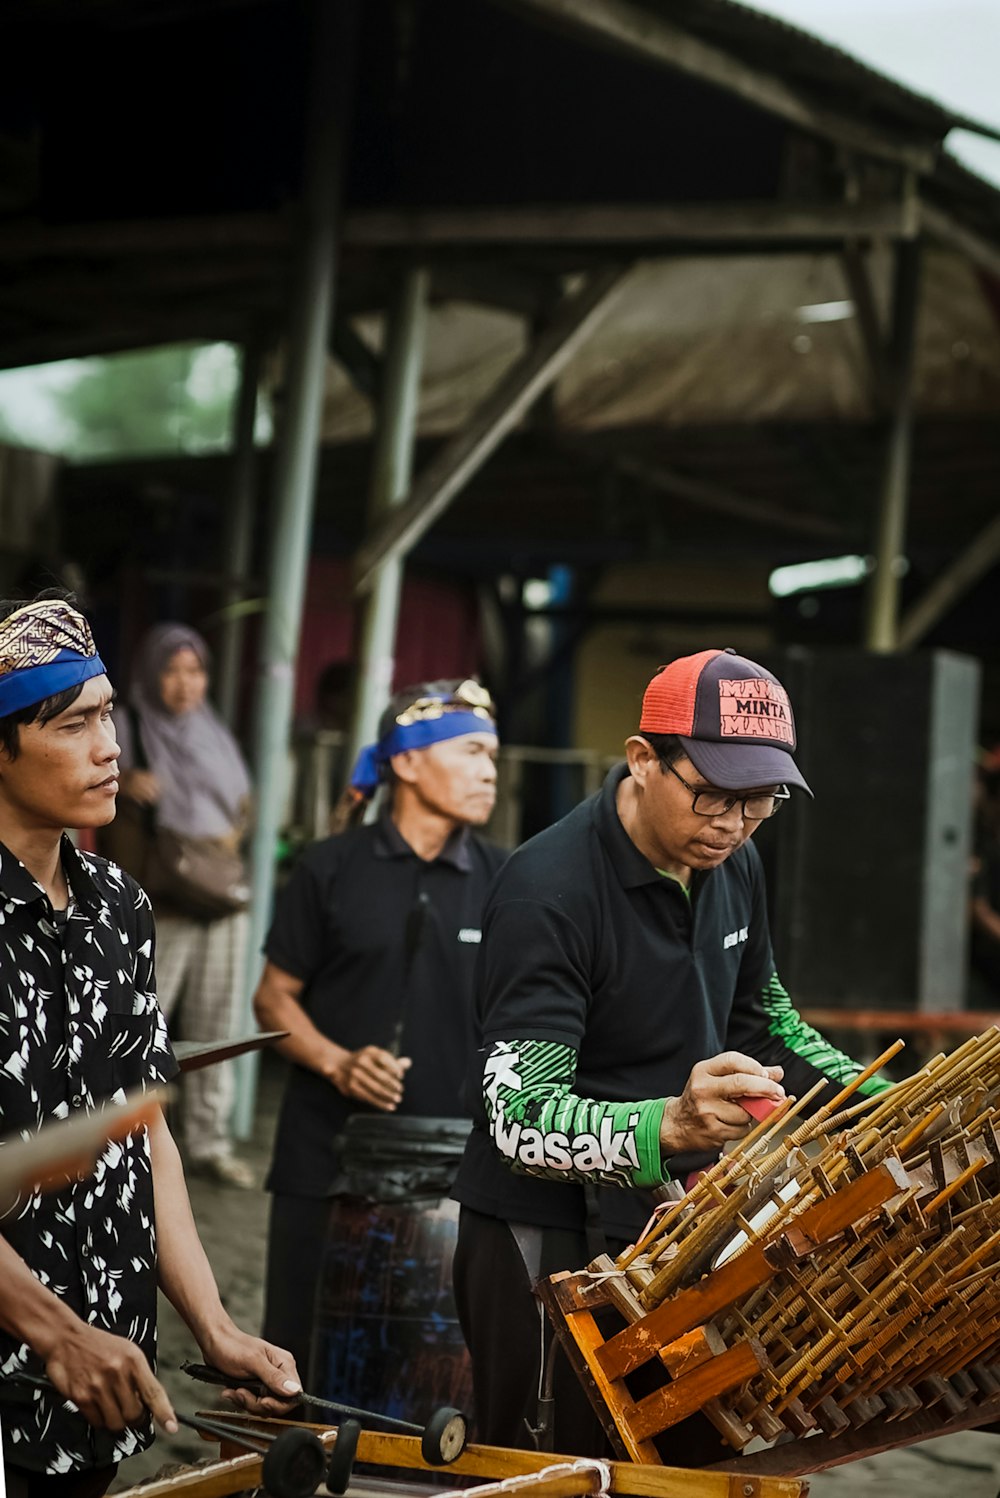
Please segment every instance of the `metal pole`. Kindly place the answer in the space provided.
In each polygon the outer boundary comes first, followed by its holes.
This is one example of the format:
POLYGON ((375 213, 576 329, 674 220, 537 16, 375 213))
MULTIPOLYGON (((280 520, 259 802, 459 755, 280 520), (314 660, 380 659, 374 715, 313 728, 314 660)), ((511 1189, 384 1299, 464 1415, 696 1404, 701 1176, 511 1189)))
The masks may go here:
MULTIPOLYGON (((389 309, 375 451, 368 510, 369 530, 373 530, 389 507, 399 502, 409 491, 412 473, 425 333, 429 275, 427 268, 412 268, 403 275, 389 309)), ((363 607, 358 658, 358 679, 350 737, 348 766, 352 765, 360 747, 375 738, 379 716, 392 691, 395 658, 395 645, 403 574, 404 558, 393 556, 381 565, 363 607)))
POLYGON ((865 622, 865 647, 876 652, 893 652, 898 646, 900 592, 907 519, 912 443, 913 409, 913 375, 922 249, 920 240, 904 240, 897 246, 893 302, 890 413, 874 551, 875 567, 869 586, 865 622))
POLYGON ((221 614, 221 634, 216 675, 217 700, 220 712, 231 728, 236 728, 240 669, 243 639, 243 616, 238 606, 246 594, 250 565, 254 525, 255 475, 255 457, 254 436, 262 359, 260 343, 251 340, 243 347, 239 387, 233 425, 233 458, 222 563, 227 579, 223 590, 221 614))
MULTIPOLYGON (((326 360, 335 286, 339 207, 356 10, 352 0, 336 4, 318 0, 313 9, 309 123, 305 149, 301 236, 289 321, 285 406, 274 481, 275 524, 271 548, 267 610, 259 657, 255 706, 254 761, 257 804, 252 853, 252 896, 246 984, 239 1021, 241 1029, 253 1029, 251 1001, 272 906, 276 846, 281 824, 288 768, 288 749, 294 702, 295 664, 299 643, 320 434, 326 360)), ((234 1129, 238 1138, 247 1138, 252 1131, 257 1069, 247 1055, 238 1071, 234 1129)))

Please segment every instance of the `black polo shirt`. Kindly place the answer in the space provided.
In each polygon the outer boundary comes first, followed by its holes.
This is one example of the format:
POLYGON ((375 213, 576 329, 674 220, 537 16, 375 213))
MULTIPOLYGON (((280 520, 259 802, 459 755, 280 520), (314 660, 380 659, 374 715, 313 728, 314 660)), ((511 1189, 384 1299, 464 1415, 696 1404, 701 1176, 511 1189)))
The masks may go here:
MULTIPOLYGON (((476 984, 477 1049, 469 1089, 475 1125, 457 1177, 455 1196, 481 1213, 543 1226, 581 1228, 586 1218, 583 1186, 516 1175, 500 1158, 489 1136, 482 1099, 483 1063, 496 1041, 548 1040, 569 1046, 578 1054, 573 1094, 602 1101, 636 1102, 679 1095, 695 1063, 731 1048, 785 1068, 785 1088, 799 1094, 824 1074, 786 1046, 760 1001, 774 974, 761 863, 749 841, 715 870, 694 873, 689 891, 656 870, 629 839, 616 812, 616 792, 628 771, 623 764, 610 772, 602 791, 513 853, 487 899, 476 984)), ((600 1210, 608 1236, 631 1239, 647 1219, 652 1202, 646 1193, 599 1188, 600 1210)), ((665 1163, 676 1176, 696 1161, 678 1158, 665 1163)))
MULTIPOLYGON (((317 843, 303 853, 279 898, 265 948, 267 959, 305 984, 299 1000, 321 1033, 351 1051, 369 1044, 389 1048, 401 1022, 400 1054, 413 1058, 398 1113, 430 1117, 469 1116, 461 1094, 472 1044, 472 982, 486 891, 506 852, 464 829, 455 832, 437 859, 423 861, 404 840, 389 817, 378 822, 317 843)), ((283 1194, 313 1196, 329 1195, 337 1175, 336 1139, 351 1113, 378 1111, 342 1095, 329 1081, 307 1068, 292 1065, 281 1109, 267 1189, 283 1194)))
MULTIPOLYGON (((178 1071, 155 995, 153 920, 148 898, 129 876, 99 857, 78 853, 64 837, 61 856, 72 894, 68 919, 56 916, 43 889, 13 855, 0 843, 0 1135, 31 1136, 45 1121, 96 1111, 105 1101, 120 1101, 127 1091, 169 1081, 178 1071)), ((129 1338, 156 1364, 156 1271, 153 1190, 148 1135, 145 1131, 107 1145, 92 1171, 59 1191, 24 1193, 0 1215, 0 1232, 35 1275, 89 1324, 129 1338)), ((152 1420, 120 1433, 95 1430, 59 1397, 32 1388, 16 1399, 6 1390, 0 1408, 5 1458, 9 1463, 35 1471, 59 1473, 115 1463, 150 1444, 152 1420)), ((42 1360, 12 1335, 0 1330, 0 1373, 43 1372, 42 1360)))

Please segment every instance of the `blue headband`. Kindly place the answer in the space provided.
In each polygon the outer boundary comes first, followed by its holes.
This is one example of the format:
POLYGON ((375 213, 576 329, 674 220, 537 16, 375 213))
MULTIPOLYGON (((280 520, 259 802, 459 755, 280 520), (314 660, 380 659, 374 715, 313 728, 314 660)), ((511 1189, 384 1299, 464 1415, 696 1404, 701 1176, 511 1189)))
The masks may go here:
POLYGON ((55 660, 45 664, 10 671, 0 676, 0 718, 41 702, 48 698, 99 675, 105 674, 106 669, 99 655, 83 656, 64 648, 55 660))
POLYGON ((474 733, 496 734, 496 728, 492 721, 471 711, 451 711, 433 719, 422 719, 407 725, 396 724, 388 734, 376 743, 363 747, 355 763, 350 780, 351 787, 367 798, 373 795, 383 777, 385 767, 394 755, 411 750, 418 750, 449 739, 474 733))

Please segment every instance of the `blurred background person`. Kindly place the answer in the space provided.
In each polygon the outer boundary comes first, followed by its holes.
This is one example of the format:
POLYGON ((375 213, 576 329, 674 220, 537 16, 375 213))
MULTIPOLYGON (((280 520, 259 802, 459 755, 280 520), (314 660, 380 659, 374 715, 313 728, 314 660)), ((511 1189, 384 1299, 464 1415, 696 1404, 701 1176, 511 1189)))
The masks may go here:
MULTIPOLYGON (((139 643, 127 705, 115 708, 115 726, 121 748, 121 789, 119 815, 107 843, 108 852, 145 885, 153 903, 156 926, 156 972, 159 1001, 175 1032, 188 1040, 210 1043, 229 1039, 239 990, 245 970, 249 892, 241 851, 250 819, 251 787, 247 766, 234 736, 208 701, 210 652, 201 634, 184 624, 172 622, 155 625, 139 643)), ((249 1167, 234 1154, 230 1122, 235 1086, 232 1062, 189 1072, 183 1080, 181 1136, 191 1171, 243 1189, 255 1184, 249 1167)))
POLYGON ((266 1186, 272 1193, 264 1325, 282 1328, 304 1369, 309 1366, 317 1288, 334 1195, 344 1192, 341 1147, 344 1129, 360 1115, 398 1115, 406 1119, 462 1119, 469 1117, 460 1094, 472 1044, 472 981, 485 893, 506 852, 475 834, 490 818, 495 803, 497 734, 489 692, 473 681, 431 681, 397 692, 381 717, 377 742, 362 750, 351 779, 355 825, 306 849, 280 895, 265 947, 267 962, 253 1002, 261 1028, 290 1032, 276 1047, 291 1062, 266 1186), (388 792, 377 822, 357 824, 380 785, 388 792))

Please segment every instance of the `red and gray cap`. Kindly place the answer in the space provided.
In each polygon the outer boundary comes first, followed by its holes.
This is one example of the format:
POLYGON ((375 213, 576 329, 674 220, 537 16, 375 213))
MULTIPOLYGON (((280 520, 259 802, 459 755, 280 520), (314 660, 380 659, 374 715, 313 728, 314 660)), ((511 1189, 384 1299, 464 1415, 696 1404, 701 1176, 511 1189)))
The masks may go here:
POLYGON ((794 720, 787 692, 773 674, 730 648, 707 650, 676 660, 660 669, 650 682, 644 695, 639 733, 678 735, 688 757, 706 780, 725 790, 741 790, 773 784, 794 785, 813 795, 792 757, 796 742, 794 720))

